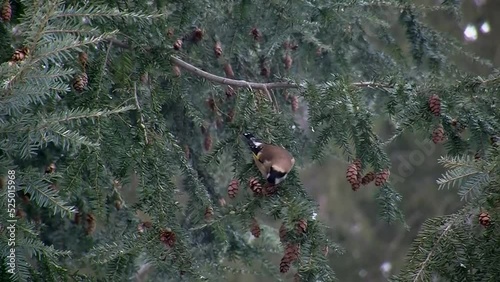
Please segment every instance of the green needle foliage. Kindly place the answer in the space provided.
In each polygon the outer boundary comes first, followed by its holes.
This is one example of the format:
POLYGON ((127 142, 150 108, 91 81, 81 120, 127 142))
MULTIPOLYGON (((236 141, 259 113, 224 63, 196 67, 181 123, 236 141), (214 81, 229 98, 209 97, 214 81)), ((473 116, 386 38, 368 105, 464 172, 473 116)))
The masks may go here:
MULTIPOLYGON (((457 42, 425 24, 425 13, 438 11, 459 19, 459 1, 444 1, 440 5, 425 6, 399 1, 332 1, 328 0, 268 1, 62 1, 24 0, 4 2, 12 9, 12 20, 0 23, 0 120, 1 230, 0 249, 4 258, 0 271, 0 281, 147 281, 218 281, 226 281, 234 274, 247 274, 279 281, 295 276, 302 281, 333 281, 335 277, 324 250, 341 254, 342 248, 327 239, 328 227, 316 219, 318 208, 300 181, 297 170, 312 161, 320 162, 333 151, 348 162, 360 159, 363 173, 390 170, 391 164, 384 148, 405 132, 415 132, 427 140, 438 125, 444 129, 446 154, 440 161, 448 170, 437 183, 443 188, 455 187, 466 204, 460 212, 426 221, 408 254, 407 265, 393 281, 491 281, 499 276, 500 241, 495 220, 500 214, 500 120, 497 71, 487 78, 475 77, 455 66, 452 55, 492 67, 489 62, 463 50, 457 42), (247 130, 266 141, 286 147, 296 158, 296 165, 274 195, 257 196, 246 188, 251 178, 262 180, 240 135, 247 130), (288 274, 280 274, 280 261, 290 244, 300 245, 299 255, 288 274), (388 118, 394 126, 393 137, 383 141, 374 130, 375 119, 388 118), (15 268, 12 272, 9 257, 10 253, 8 220, 15 220, 15 268), (223 200, 228 185, 233 178, 240 182, 237 199, 223 200), (288 232, 281 243, 278 230, 263 223, 262 217, 282 223, 288 232), (428 108, 431 94, 438 94, 442 105, 437 115, 428 108), (492 223, 485 228, 478 221, 479 212, 485 212, 492 223), (9 212, 10 186, 15 188, 15 212, 9 212), (255 217, 262 234, 256 238, 249 233, 255 217), (295 111, 296 104, 308 111, 302 120, 295 111), (296 232, 298 222, 307 224, 305 232, 296 232), (222 80, 228 76, 239 81, 222 80)), ((406 225, 400 206, 403 200, 389 179, 379 187, 374 201, 378 202, 381 221, 406 225)))

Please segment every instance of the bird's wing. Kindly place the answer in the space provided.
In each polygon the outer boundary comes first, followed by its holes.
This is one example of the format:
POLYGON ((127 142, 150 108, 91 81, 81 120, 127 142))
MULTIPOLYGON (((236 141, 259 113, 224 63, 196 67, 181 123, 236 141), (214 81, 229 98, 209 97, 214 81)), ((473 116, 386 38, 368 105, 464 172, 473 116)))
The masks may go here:
POLYGON ((294 166, 295 160, 291 154, 285 149, 278 146, 270 145, 263 147, 262 152, 258 155, 260 161, 265 167, 270 168, 272 164, 276 169, 282 171, 288 171, 294 166), (268 156, 267 158, 261 157, 264 155, 268 156), (265 154, 263 154, 264 152, 265 150, 265 154))
POLYGON ((269 168, 267 167, 260 161, 258 156, 254 154, 253 153, 254 161, 254 162, 257 167, 263 176, 263 177, 267 177, 268 171, 269 173, 269 168))

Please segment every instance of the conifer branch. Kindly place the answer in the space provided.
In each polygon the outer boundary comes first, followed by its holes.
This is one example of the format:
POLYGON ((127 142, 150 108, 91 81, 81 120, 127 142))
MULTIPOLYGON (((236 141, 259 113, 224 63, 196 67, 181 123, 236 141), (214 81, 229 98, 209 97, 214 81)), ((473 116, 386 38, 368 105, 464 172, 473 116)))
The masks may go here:
POLYGON ((230 79, 212 74, 202 70, 172 55, 171 61, 178 66, 194 74, 202 77, 210 81, 215 82, 221 84, 233 86, 238 87, 247 87, 251 89, 256 89, 265 90, 281 88, 297 88, 301 87, 297 84, 286 82, 263 83, 249 82, 242 80, 238 80, 230 79))
POLYGON ((453 225, 454 221, 448 223, 448 224, 441 234, 437 239, 435 242, 435 247, 431 250, 429 252, 425 260, 420 264, 421 266, 412 282, 420 281, 420 278, 422 274, 423 274, 427 264, 430 260, 435 251, 439 245, 439 243, 447 234, 450 230, 452 225, 453 225))
MULTIPOLYGON (((210 81, 226 85, 238 87, 247 87, 251 89, 258 89, 262 90, 267 94, 269 94, 269 90, 274 89, 282 89, 297 88, 301 88, 302 86, 298 84, 289 82, 280 82, 264 83, 250 82, 243 80, 238 80, 230 79, 212 74, 202 70, 184 61, 177 57, 171 56, 171 61, 176 65, 194 74, 202 77, 210 81)), ((393 88, 393 86, 389 84, 379 83, 371 81, 367 81, 365 82, 360 82, 352 83, 353 86, 361 87, 374 88, 393 88)), ((270 95, 268 95, 269 99, 272 101, 270 95)))
POLYGON ((141 108, 138 100, 137 91, 137 86, 135 82, 134 83, 134 94, 135 102, 137 109, 138 113, 139 111, 140 121, 140 126, 143 130, 145 140, 145 144, 147 144, 149 143, 147 133, 145 126, 145 123, 141 108))

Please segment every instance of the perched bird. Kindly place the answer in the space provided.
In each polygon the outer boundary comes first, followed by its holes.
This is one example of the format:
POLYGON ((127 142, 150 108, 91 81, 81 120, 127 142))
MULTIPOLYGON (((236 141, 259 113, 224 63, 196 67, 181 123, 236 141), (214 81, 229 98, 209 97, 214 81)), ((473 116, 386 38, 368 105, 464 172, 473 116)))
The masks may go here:
POLYGON ((295 158, 285 149, 278 146, 264 143, 258 139, 251 133, 245 133, 243 134, 253 154, 254 161, 259 170, 266 179, 269 184, 276 185, 284 180, 295 164, 295 158))

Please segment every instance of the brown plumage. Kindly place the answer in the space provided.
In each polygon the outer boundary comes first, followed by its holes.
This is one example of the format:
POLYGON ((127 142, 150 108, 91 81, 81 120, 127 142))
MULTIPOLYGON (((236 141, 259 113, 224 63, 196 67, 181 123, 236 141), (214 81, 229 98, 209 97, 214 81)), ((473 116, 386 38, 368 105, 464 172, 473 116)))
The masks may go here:
POLYGON ((281 172, 289 172, 293 167, 295 163, 295 160, 291 154, 285 149, 281 147, 273 145, 263 144, 260 152, 255 156, 258 157, 253 159, 255 163, 265 178, 267 175, 271 167, 275 170, 281 172))
POLYGON ((295 163, 294 157, 285 149, 279 146, 269 144, 265 144, 250 133, 245 133, 244 135, 250 148, 253 153, 254 162, 261 174, 272 185, 278 184, 285 179, 287 175, 293 167, 295 163))

